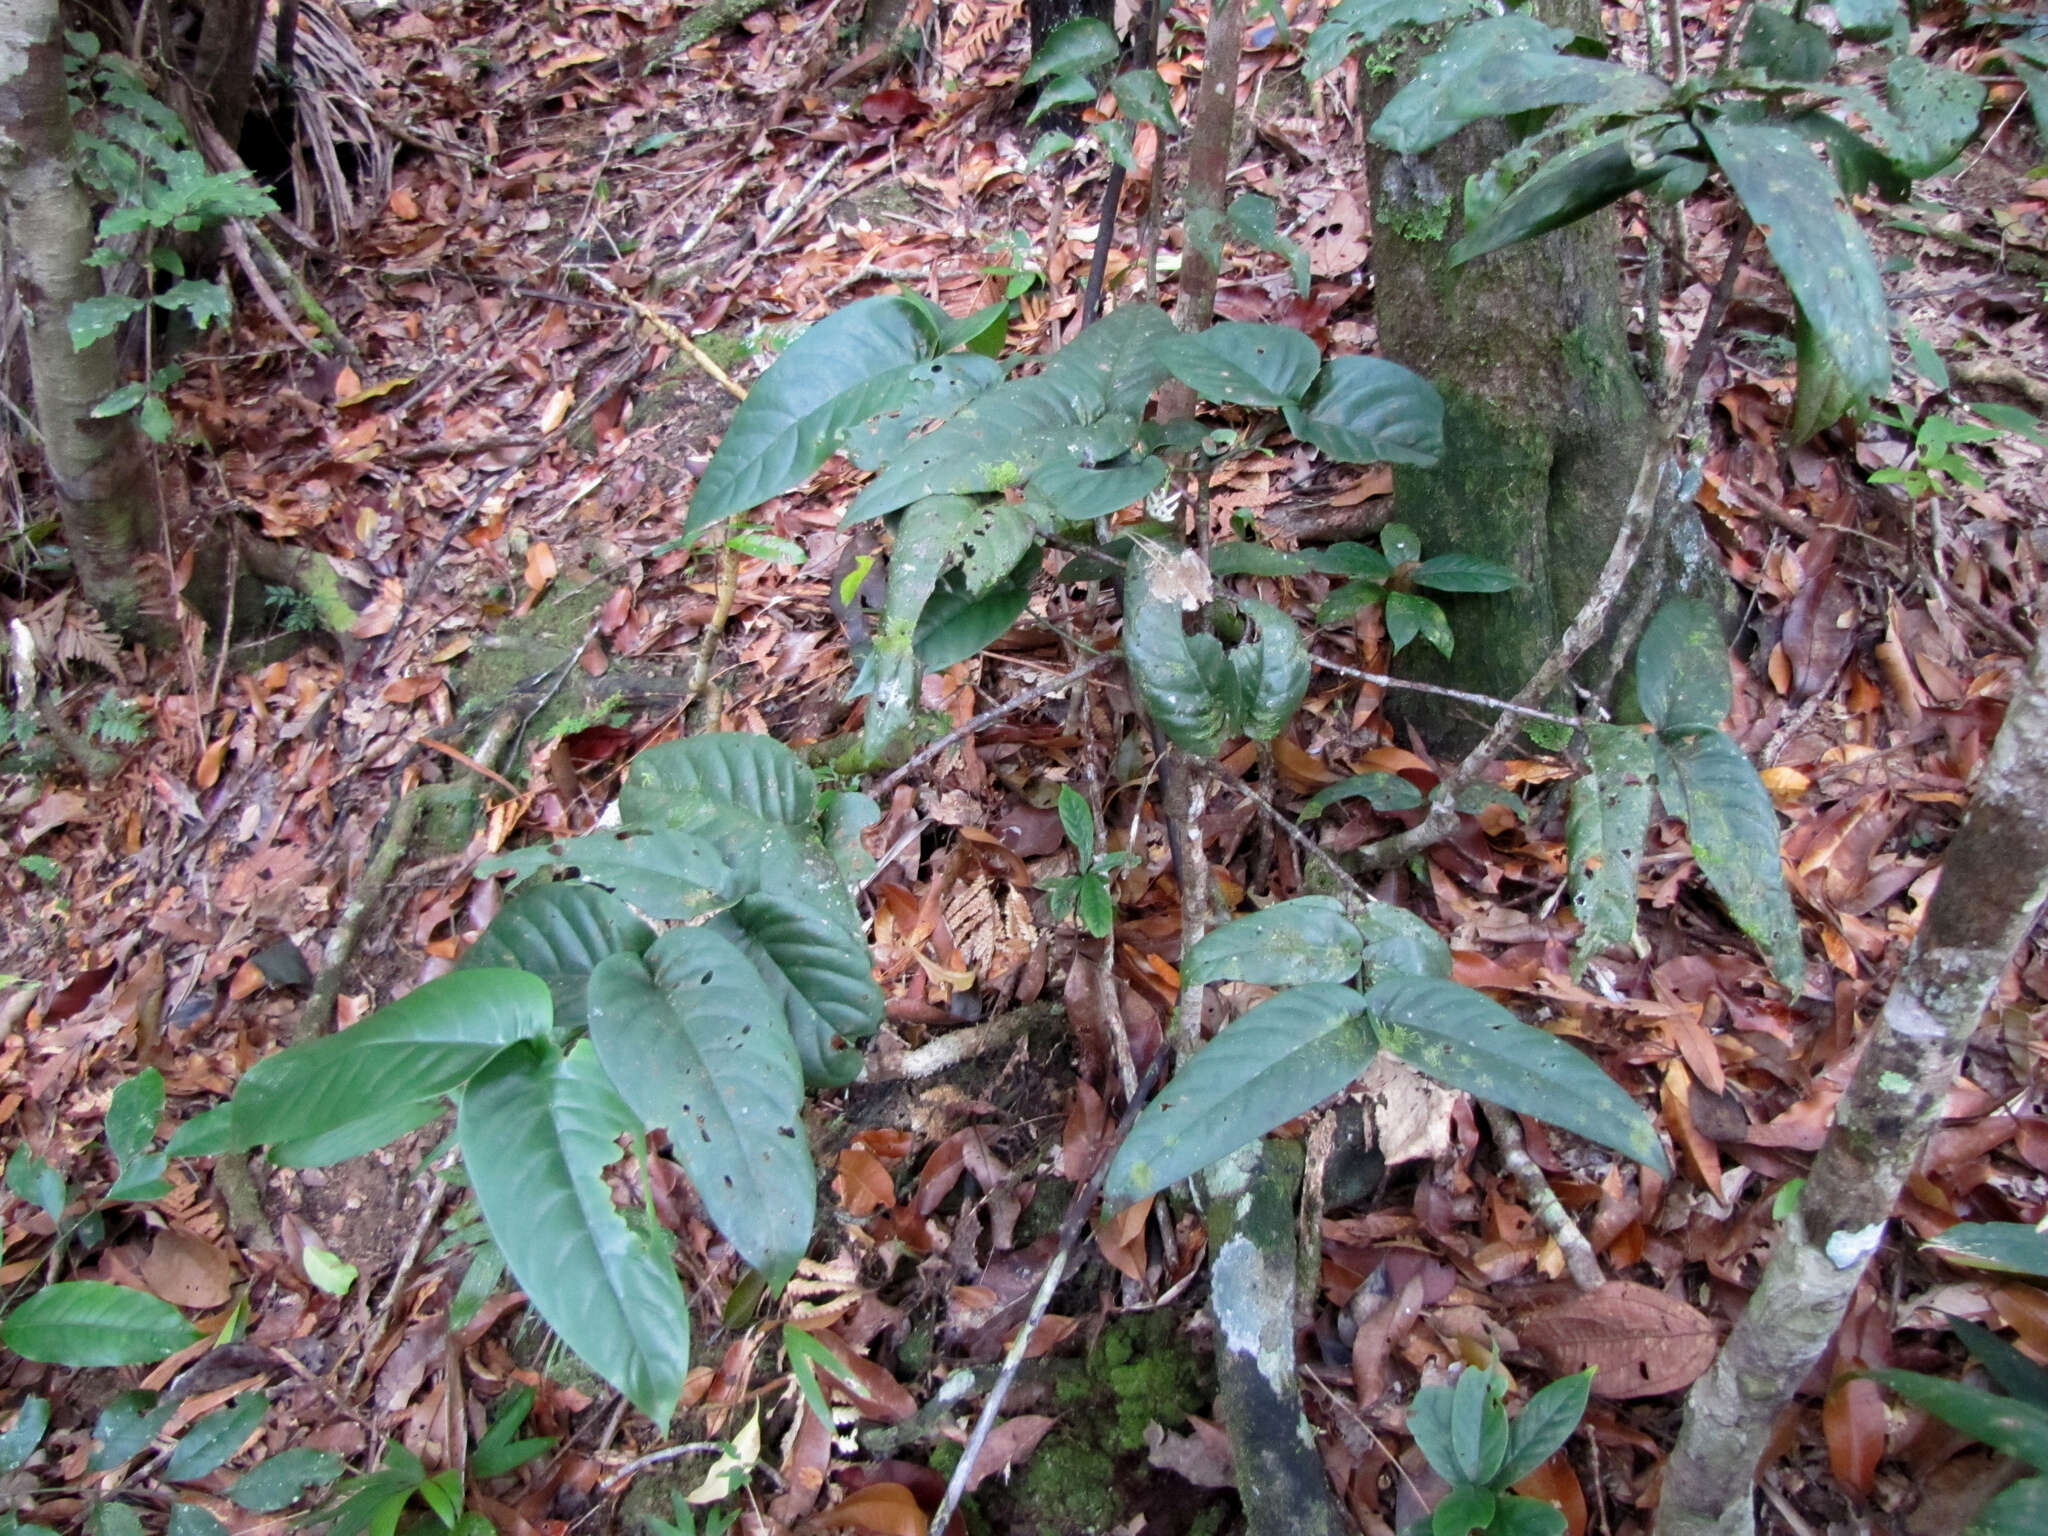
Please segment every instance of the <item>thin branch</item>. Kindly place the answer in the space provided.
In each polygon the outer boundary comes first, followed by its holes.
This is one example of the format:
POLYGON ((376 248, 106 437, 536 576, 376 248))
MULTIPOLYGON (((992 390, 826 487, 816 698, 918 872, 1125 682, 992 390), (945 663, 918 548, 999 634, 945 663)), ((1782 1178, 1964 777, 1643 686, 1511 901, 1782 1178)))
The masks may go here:
POLYGON ((1325 670, 1387 688, 1421 692, 1486 707, 1519 717, 1537 719, 1581 730, 1586 723, 1581 717, 1564 715, 1492 696, 1359 669, 1311 653, 1311 660, 1325 670))
POLYGON ((1341 883, 1349 895, 1361 905, 1371 901, 1369 893, 1332 854, 1301 830, 1294 820, 1276 807, 1242 778, 1219 765, 1218 772, 1222 782, 1255 806, 1266 819, 1284 833, 1295 846, 1341 883))
POLYGON ((1543 1172, 1528 1153, 1519 1120, 1513 1112, 1484 1100, 1480 1102, 1505 1167, 1513 1174, 1532 1212, 1558 1243, 1573 1280, 1580 1290, 1590 1293, 1603 1287, 1606 1277, 1587 1237, 1562 1205, 1543 1172))
POLYGON ((901 766, 884 777, 875 787, 876 796, 885 796, 912 774, 988 726, 1063 691, 1099 670, 1116 656, 1114 652, 1102 652, 1093 657, 1078 668, 1042 683, 975 716, 963 725, 922 749, 901 766))

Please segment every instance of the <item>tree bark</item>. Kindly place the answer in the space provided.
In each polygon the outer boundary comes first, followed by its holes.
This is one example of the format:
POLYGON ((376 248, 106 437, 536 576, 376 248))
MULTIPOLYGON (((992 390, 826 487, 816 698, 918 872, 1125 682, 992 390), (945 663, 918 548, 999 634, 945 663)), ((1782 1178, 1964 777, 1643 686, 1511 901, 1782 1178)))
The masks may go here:
POLYGON ((207 0, 202 9, 201 28, 190 73, 195 92, 206 105, 213 124, 229 145, 239 145, 242 127, 253 92, 264 0, 207 0))
MULTIPOLYGON (((1419 529, 1425 556, 1457 551, 1499 559, 1516 569, 1526 586, 1512 594, 1440 598, 1451 619, 1457 654, 1447 665, 1424 643, 1403 652, 1404 671, 1496 697, 1513 694, 1536 669, 1586 598, 1615 538, 1638 466, 1655 427, 1630 357, 1621 302, 1618 219, 1611 210, 1457 268, 1450 265, 1449 248, 1463 232, 1462 194, 1467 176, 1483 170, 1513 142, 1504 123, 1487 119, 1421 156, 1400 156, 1368 143, 1372 229, 1371 261, 1380 352, 1434 382, 1445 400, 1445 454, 1436 469, 1395 468, 1395 515, 1419 529)), ((1369 51, 1361 61, 1365 115, 1373 119, 1443 35, 1434 28, 1395 48, 1369 51)), ((1405 715, 1460 750, 1490 722, 1459 707, 1419 696, 1401 701, 1405 715)), ((1599 12, 1585 0, 1539 0, 1545 19, 1598 35, 1599 12)))
POLYGON ((1880 1246, 1897 1197, 1938 1122, 1968 1042, 2048 894, 2048 644, 2037 646, 1942 868, 1941 879, 1808 1178, 1752 1297, 1711 1369, 1692 1387, 1679 1440, 1666 1467, 1655 1527, 1656 1536, 1751 1536, 1753 1478, 1773 1425, 1831 1341, 1869 1260, 1880 1246))
POLYGON ((98 420, 91 413, 120 383, 115 340, 110 336, 82 350, 73 349, 67 324, 74 303, 101 294, 100 273, 84 263, 95 241, 91 208, 72 168, 72 127, 63 64, 58 0, 0 0, 0 181, 20 303, 24 312, 36 419, 66 539, 82 591, 116 630, 132 638, 161 642, 176 634, 151 466, 130 413, 98 420))

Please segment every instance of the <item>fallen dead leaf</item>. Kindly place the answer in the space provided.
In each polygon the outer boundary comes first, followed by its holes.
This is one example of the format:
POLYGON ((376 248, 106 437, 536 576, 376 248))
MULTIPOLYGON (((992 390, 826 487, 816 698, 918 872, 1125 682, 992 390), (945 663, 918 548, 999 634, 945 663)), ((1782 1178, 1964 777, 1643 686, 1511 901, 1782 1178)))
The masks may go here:
POLYGON ((1056 1422, 1050 1415, 1023 1414, 1000 1421, 991 1431, 967 1476, 966 1491, 972 1492, 989 1477, 1008 1473, 1014 1464, 1029 1456, 1056 1422))
POLYGON ((1616 1400, 1659 1395, 1682 1390, 1703 1374, 1715 1356, 1719 1341, 1712 1321, 1690 1305, 1649 1286, 1627 1281, 1610 1281, 1598 1291, 1538 1310, 1524 1319, 1518 1329, 1523 1343, 1540 1351, 1556 1376, 1570 1375, 1592 1366, 1596 1371, 1592 1390, 1596 1395, 1616 1400))
POLYGON ((141 1275, 152 1293, 175 1306, 208 1310, 225 1305, 231 1299, 235 1270, 230 1256, 202 1239, 175 1229, 160 1232, 141 1266, 141 1275))

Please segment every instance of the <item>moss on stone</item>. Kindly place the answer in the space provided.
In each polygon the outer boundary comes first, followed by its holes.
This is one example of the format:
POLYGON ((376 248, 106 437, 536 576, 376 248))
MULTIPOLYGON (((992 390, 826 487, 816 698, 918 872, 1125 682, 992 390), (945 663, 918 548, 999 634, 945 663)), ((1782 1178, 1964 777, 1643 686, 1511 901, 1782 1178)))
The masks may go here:
POLYGON ((453 681, 466 715, 489 715, 523 683, 568 667, 563 686, 529 724, 529 739, 548 739, 564 722, 585 716, 613 696, 595 692, 603 680, 590 678, 572 663, 588 636, 592 619, 609 591, 603 582, 587 582, 579 586, 565 577, 529 613, 506 620, 486 644, 473 645, 453 681))
POLYGON ((1381 215, 1384 226, 1404 239, 1419 242, 1443 241, 1449 229, 1454 208, 1451 201, 1446 198, 1441 200, 1409 203, 1387 209, 1381 215))
POLYGON ((1105 1532, 1120 1521, 1121 1507, 1117 1494, 1118 1478, 1115 1458, 1077 1431, 1062 1428, 1042 1442, 1016 1476, 1009 1491, 1021 1513, 1038 1522, 1040 1530, 1064 1533, 1105 1532))

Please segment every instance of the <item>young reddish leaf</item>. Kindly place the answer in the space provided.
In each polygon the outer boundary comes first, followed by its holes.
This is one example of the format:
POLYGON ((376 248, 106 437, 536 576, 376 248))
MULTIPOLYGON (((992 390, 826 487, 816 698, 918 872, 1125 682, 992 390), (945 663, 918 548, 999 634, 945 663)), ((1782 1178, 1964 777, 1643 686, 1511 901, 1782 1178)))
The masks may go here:
POLYGON ((1846 1377, 1835 1381, 1823 1405, 1822 1419, 1831 1470, 1836 1479, 1865 1498, 1872 1492, 1877 1468, 1885 1449, 1887 1416, 1882 1390, 1875 1381, 1860 1377, 1846 1377))

